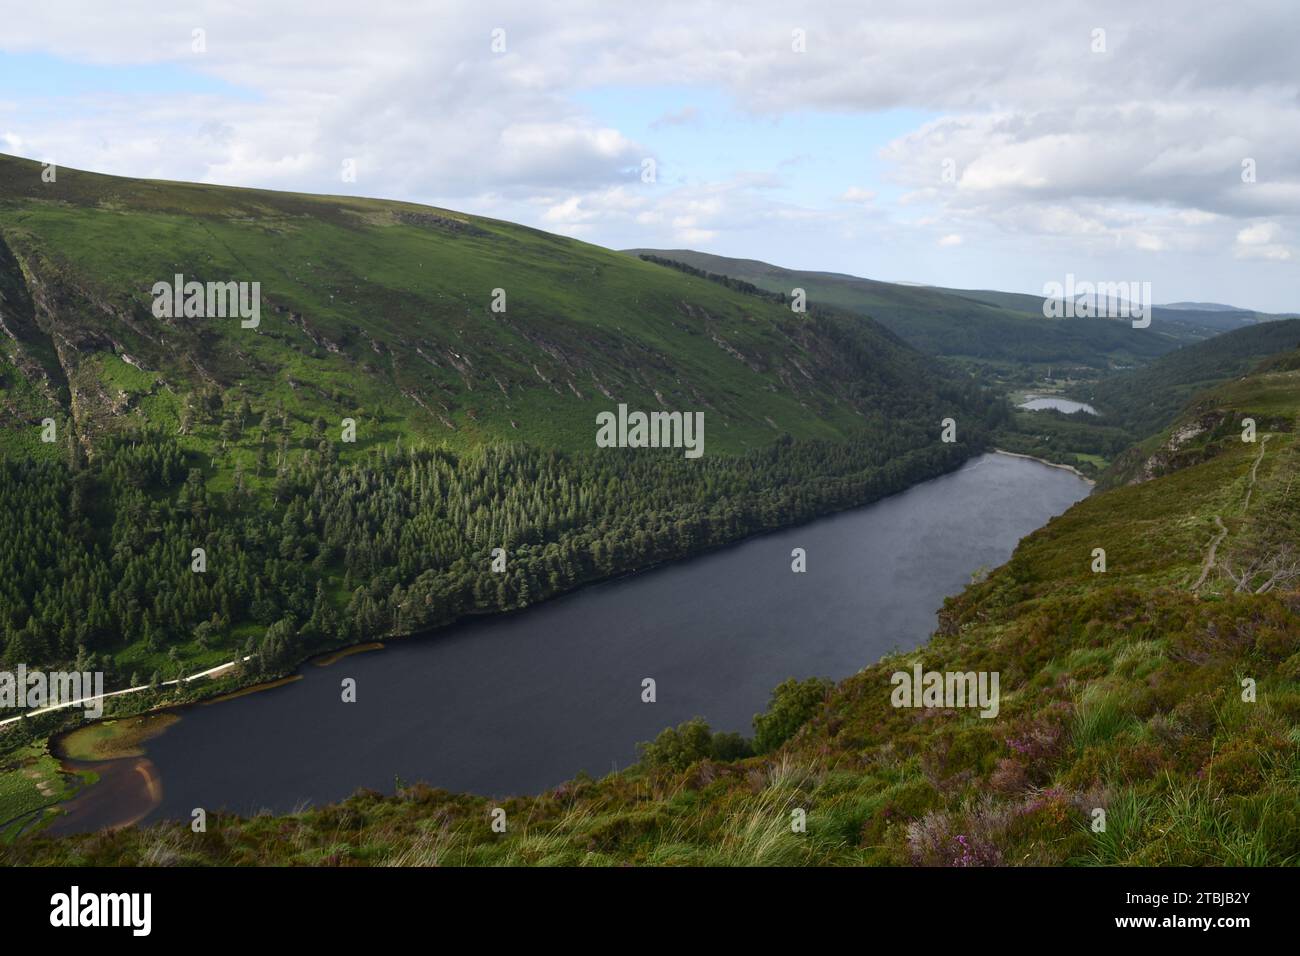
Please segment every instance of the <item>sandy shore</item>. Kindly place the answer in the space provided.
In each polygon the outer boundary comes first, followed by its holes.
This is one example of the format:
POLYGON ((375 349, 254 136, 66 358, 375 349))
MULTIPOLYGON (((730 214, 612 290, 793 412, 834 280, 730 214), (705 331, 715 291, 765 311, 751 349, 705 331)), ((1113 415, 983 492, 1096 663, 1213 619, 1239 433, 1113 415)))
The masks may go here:
POLYGON ((1086 482, 1091 485, 1095 485, 1095 481, 1082 473, 1076 468, 1072 466, 1060 463, 1052 462, 1044 459, 1029 455, 994 448, 994 452, 998 454, 1035 461, 1050 467, 1066 470, 1071 472, 1086 482))

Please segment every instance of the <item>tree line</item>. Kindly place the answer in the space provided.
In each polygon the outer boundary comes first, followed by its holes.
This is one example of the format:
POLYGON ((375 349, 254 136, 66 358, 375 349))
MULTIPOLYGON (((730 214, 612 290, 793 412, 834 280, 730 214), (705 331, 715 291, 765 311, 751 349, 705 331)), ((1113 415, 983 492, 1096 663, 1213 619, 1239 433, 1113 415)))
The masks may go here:
POLYGON ((642 568, 879 498, 955 467, 985 441, 976 421, 958 444, 941 444, 933 409, 927 407, 850 442, 782 439, 744 455, 687 460, 624 448, 572 453, 515 444, 490 444, 466 451, 395 445, 370 450, 356 462, 341 463, 328 443, 282 459, 273 481, 238 480, 228 492, 212 492, 196 459, 171 436, 155 430, 103 440, 92 460, 73 452, 63 461, 10 457, 0 462, 0 664, 101 669, 112 686, 178 676, 188 658, 210 647, 253 654, 256 666, 271 673, 325 647, 438 627, 467 615, 520 608, 578 585, 642 568), (159 673, 125 673, 116 656, 132 645, 158 664, 159 673), (195 549, 203 549, 205 570, 193 571, 195 549))

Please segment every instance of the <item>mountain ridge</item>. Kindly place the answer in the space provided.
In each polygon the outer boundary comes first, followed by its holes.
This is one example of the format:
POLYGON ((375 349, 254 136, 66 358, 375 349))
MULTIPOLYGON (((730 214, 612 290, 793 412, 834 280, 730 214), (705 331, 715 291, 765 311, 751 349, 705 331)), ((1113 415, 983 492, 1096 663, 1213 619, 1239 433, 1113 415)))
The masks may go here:
MULTIPOLYGON (((768 290, 789 292, 792 287, 805 287, 811 301, 847 309, 859 315, 874 318, 929 355, 994 362, 1018 361, 1039 364, 1074 363, 1097 371, 1147 362, 1173 349, 1238 326, 1234 313, 1226 315, 1216 311, 1170 310, 1155 306, 1152 329, 1128 329, 1126 321, 1045 319, 1042 296, 991 290, 958 290, 939 286, 892 283, 841 273, 786 269, 760 260, 730 258, 690 250, 634 248, 623 251, 630 255, 650 255, 678 261, 692 267, 753 283, 768 290)), ((1250 322, 1281 317, 1248 312, 1250 322)))

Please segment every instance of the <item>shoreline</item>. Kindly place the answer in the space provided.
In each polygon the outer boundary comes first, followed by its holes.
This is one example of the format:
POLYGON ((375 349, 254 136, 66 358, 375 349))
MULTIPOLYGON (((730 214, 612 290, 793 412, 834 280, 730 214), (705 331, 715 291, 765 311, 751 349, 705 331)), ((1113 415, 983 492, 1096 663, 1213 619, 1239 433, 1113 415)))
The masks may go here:
MULTIPOLYGON (((792 525, 761 532, 681 558, 657 562, 649 567, 623 573, 601 581, 590 582, 522 608, 466 616, 448 624, 380 641, 363 642, 308 657, 295 666, 292 673, 280 678, 255 684, 227 693, 201 697, 195 700, 157 704, 137 714, 118 717, 107 717, 52 735, 50 741, 52 753, 55 744, 98 723, 145 718, 168 713, 178 715, 192 707, 221 703, 264 690, 274 689, 301 679, 308 663, 322 668, 355 654, 376 650, 388 649, 393 643, 436 638, 441 632, 457 626, 488 621, 494 618, 518 614, 544 604, 562 600, 584 590, 700 558, 714 551, 728 550, 755 538, 788 530, 801 524, 812 524, 827 520, 845 512, 871 507, 891 498, 955 473, 979 458, 980 454, 999 453, 1013 457, 1034 459, 1030 456, 993 449, 968 457, 958 468, 908 486, 901 491, 881 497, 864 505, 857 505, 792 525)), ((69 799, 56 803, 70 808, 54 819, 64 821, 63 826, 73 825, 67 820, 77 809, 71 802, 83 797, 95 784, 82 787, 69 799)), ((931 630, 913 650, 925 646, 935 633, 931 630)), ((136 823, 156 808, 155 804, 129 822, 136 823)), ((221 672, 231 666, 232 662, 210 670, 221 672)), ((1044 464, 1070 469, 1066 466, 1039 461, 1044 464)), ((87 795, 85 804, 92 802, 87 795)))
POLYGON ((1072 473, 1090 485, 1095 487, 1097 481, 1088 477, 1073 466, 1046 460, 1035 456, 1007 451, 996 447, 993 453, 1013 457, 1031 460, 1050 467, 1066 470, 1072 473))
MULTIPOLYGON (((976 451, 951 467, 865 501, 817 513, 800 521, 752 531, 737 538, 674 557, 659 559, 643 567, 625 570, 579 583, 521 607, 468 612, 448 621, 404 634, 386 634, 307 654, 277 677, 261 680, 225 693, 202 692, 200 697, 189 700, 158 702, 139 710, 90 718, 75 726, 51 734, 45 739, 53 741, 92 724, 159 714, 200 704, 206 704, 258 690, 271 689, 294 678, 309 663, 326 666, 354 653, 384 649, 387 643, 428 638, 454 627, 498 617, 518 614, 544 604, 572 596, 587 588, 617 581, 735 547, 755 538, 828 519, 848 511, 871 506, 881 501, 958 471, 971 461, 989 451, 976 451)), ((217 678, 252 659, 246 655, 193 674, 161 682, 157 689, 188 685, 201 677, 217 678)), ((24 719, 92 702, 98 698, 83 697, 0 720, 0 733, 24 719)), ((156 688, 146 684, 102 693, 100 699, 135 694, 156 688)))

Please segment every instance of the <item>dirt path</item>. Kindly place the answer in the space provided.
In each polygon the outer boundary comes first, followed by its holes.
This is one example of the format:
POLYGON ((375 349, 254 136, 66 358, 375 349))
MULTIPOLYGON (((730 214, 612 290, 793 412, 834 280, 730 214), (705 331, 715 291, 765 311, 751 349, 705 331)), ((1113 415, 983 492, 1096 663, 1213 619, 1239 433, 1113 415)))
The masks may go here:
POLYGON ((1202 586, 1214 564, 1216 559, 1217 547, 1227 535, 1228 530, 1219 516, 1215 515, 1214 520, 1220 532, 1210 543, 1199 577, 1191 589, 1194 593, 1202 586))
POLYGON ((1262 436, 1260 452, 1254 463, 1251 471, 1247 494, 1245 500, 1243 507, 1243 515, 1248 509, 1255 484, 1258 468, 1264 457, 1267 442, 1272 436, 1270 433, 1262 436))
MULTIPOLYGON (((1199 577, 1190 589, 1195 593, 1203 585, 1215 563, 1218 546, 1228 534, 1228 530, 1222 521, 1220 516, 1216 514, 1214 520, 1218 528, 1219 532, 1209 545, 1199 577)), ((1256 481, 1258 469, 1264 457, 1267 441, 1273 436, 1270 434, 1262 435, 1260 451, 1251 469, 1247 492, 1242 510, 1243 516, 1248 510, 1256 481)))

